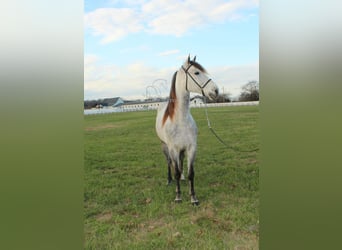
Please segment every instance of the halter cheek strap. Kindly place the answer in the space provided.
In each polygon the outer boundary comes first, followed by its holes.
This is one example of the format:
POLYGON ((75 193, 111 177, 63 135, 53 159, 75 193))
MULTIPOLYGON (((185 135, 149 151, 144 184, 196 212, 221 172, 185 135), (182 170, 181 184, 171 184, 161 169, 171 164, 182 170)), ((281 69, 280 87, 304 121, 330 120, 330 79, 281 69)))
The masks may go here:
POLYGON ((186 74, 186 89, 188 92, 188 76, 192 77, 191 78, 195 83, 201 90, 203 96, 205 96, 204 91, 204 89, 206 86, 211 80, 212 79, 208 79, 206 83, 202 86, 200 85, 188 71, 192 65, 191 63, 186 69, 182 66, 182 68, 186 74))

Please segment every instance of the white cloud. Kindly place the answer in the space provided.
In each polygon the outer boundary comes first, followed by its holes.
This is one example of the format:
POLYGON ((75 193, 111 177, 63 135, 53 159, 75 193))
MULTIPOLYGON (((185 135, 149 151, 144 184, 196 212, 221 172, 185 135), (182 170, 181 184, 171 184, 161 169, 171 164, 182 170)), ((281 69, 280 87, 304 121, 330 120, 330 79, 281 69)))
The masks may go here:
POLYGON ((170 50, 159 53, 158 56, 167 56, 177 54, 181 52, 177 49, 174 50, 170 50))
POLYGON ((154 0, 149 2, 143 7, 144 14, 148 14, 153 16, 147 23, 148 27, 147 31, 153 33, 159 34, 181 36, 193 29, 201 29, 201 28, 215 23, 242 19, 244 17, 243 10, 259 6, 257 2, 252 0, 234 0, 230 1, 218 0, 207 1, 199 3, 197 0, 175 1, 171 4, 166 5, 165 0, 154 0), (158 13, 158 15, 153 15, 153 13, 158 13))
POLYGON ((185 9, 182 9, 176 12, 171 12, 161 16, 156 17, 148 23, 148 32, 156 34, 169 35, 174 35, 178 37, 183 35, 192 28, 198 28, 203 22, 201 16, 196 14, 197 13, 193 11, 189 11, 185 9))
POLYGON ((212 7, 208 13, 208 18, 213 21, 224 21, 228 19, 235 19, 236 16, 239 10, 240 9, 247 8, 251 6, 252 5, 251 1, 230 1, 212 7))
POLYGON ((233 97, 237 97, 241 92, 241 87, 245 84, 249 82, 254 80, 259 81, 259 63, 245 65, 229 66, 224 66, 216 68, 207 68, 211 76, 220 89, 221 92, 223 87, 225 93, 230 93, 233 97))
MULTIPOLYGON (((136 62, 127 66, 115 65, 102 65, 100 59, 95 55, 86 55, 84 61, 85 62, 84 69, 85 74, 84 81, 84 96, 86 100, 120 96, 127 99, 141 99, 145 97, 147 87, 152 85, 156 79, 165 79, 167 84, 166 89, 163 81, 156 83, 161 95, 166 97, 168 94, 172 75, 178 67, 166 68, 157 68, 148 66, 142 62, 136 62)), ((255 80, 259 81, 259 64, 257 63, 246 65, 232 66, 210 67, 207 68, 211 78, 219 86, 221 93, 224 87, 224 93, 229 93, 234 97, 238 96, 241 91, 241 87, 249 81, 255 80)))
POLYGON ((181 36, 193 29, 201 29, 201 28, 215 23, 239 19, 244 17, 244 10, 256 7, 258 6, 258 1, 252 0, 230 0, 232 1, 221 0, 203 1, 200 3, 196 0, 176 0, 171 4, 165 0, 152 0, 145 4, 142 9, 143 11, 143 15, 152 17, 151 19, 147 18, 147 31, 158 34, 181 36))
POLYGON ((241 19, 250 14, 244 14, 244 10, 257 7, 259 3, 255 0, 233 0, 229 1, 223 0, 216 0, 201 2, 201 3, 196 0, 174 0, 171 5, 169 0, 152 0, 133 5, 131 0, 126 3, 132 8, 101 8, 85 14, 85 26, 92 31, 93 36, 103 36, 102 43, 107 43, 116 41, 124 37, 129 34, 142 31, 155 34, 181 36, 194 29, 200 29, 213 23, 229 21, 241 19))
MULTIPOLYGON (((97 99, 107 97, 114 97, 119 96, 128 99, 140 99, 145 97, 147 87, 153 83, 157 79, 167 79, 168 85, 175 68, 165 69, 159 69, 148 66, 141 62, 136 62, 127 66, 115 65, 102 65, 100 59, 92 55, 86 55, 84 62, 85 62, 84 69, 85 74, 84 79, 84 97, 86 100, 93 99, 97 99)), ((162 88, 161 90, 163 96, 168 94, 162 88)))
POLYGON ((104 36, 100 43, 107 43, 119 40, 130 33, 135 33, 141 31, 143 27, 137 15, 133 9, 123 8, 100 8, 92 12, 85 14, 84 21, 85 23, 85 27, 91 30, 93 35, 98 36, 104 36))

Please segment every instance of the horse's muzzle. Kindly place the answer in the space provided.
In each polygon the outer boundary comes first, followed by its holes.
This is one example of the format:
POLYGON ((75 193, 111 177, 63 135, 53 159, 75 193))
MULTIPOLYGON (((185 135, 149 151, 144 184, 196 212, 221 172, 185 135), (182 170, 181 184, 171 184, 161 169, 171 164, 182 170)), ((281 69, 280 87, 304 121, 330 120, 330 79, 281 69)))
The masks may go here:
POLYGON ((217 87, 213 92, 209 93, 209 98, 212 100, 217 100, 219 93, 219 91, 217 87))

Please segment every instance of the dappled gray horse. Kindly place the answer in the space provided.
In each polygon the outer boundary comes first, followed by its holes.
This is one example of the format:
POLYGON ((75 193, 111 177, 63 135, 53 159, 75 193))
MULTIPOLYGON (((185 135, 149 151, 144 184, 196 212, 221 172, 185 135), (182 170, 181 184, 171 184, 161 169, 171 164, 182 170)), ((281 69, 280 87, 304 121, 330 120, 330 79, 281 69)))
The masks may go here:
POLYGON ((156 120, 156 132, 162 143, 162 148, 167 160, 168 166, 168 185, 172 181, 171 172, 171 166, 174 170, 176 183, 176 195, 175 202, 181 202, 180 178, 183 172, 183 161, 185 154, 187 155, 188 177, 190 189, 191 203, 196 205, 200 204, 195 195, 194 184, 194 163, 197 145, 197 126, 190 112, 190 92, 194 92, 199 93, 211 99, 217 98, 218 94, 218 87, 208 76, 206 71, 200 64, 196 62, 196 56, 192 61, 189 56, 185 62, 173 76, 169 99, 165 104, 159 107, 156 120))

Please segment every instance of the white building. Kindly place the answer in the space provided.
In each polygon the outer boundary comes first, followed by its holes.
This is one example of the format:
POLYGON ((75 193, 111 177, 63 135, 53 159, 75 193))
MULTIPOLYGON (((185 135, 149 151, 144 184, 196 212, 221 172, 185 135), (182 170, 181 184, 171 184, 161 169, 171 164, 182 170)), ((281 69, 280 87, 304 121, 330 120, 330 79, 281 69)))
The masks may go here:
POLYGON ((204 104, 203 97, 201 96, 196 96, 190 99, 190 106, 193 107, 199 107, 203 105, 204 104))
POLYGON ((153 100, 149 101, 127 101, 119 107, 123 110, 121 111, 133 111, 152 110, 156 110, 161 104, 165 103, 165 101, 157 100, 153 100))

